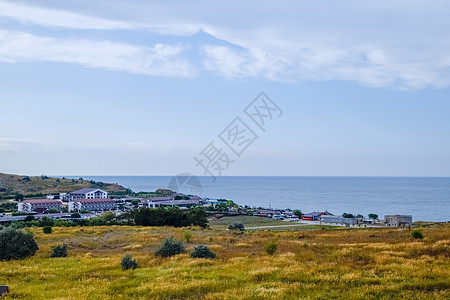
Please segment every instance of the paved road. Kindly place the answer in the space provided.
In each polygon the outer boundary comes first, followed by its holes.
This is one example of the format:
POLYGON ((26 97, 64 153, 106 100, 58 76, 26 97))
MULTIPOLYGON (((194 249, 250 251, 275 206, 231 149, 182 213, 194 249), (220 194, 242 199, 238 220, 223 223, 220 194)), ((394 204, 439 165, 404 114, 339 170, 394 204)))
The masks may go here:
POLYGON ((246 229, 259 229, 270 228, 287 227, 294 227, 310 225, 311 224, 296 224, 292 225, 275 225, 265 226, 249 227, 244 228, 246 229))

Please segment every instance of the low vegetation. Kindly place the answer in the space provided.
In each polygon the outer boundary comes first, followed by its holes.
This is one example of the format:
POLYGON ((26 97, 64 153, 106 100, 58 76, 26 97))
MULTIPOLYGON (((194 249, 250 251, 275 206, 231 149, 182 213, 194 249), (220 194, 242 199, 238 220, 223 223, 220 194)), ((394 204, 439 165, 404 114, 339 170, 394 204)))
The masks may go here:
POLYGON ((131 254, 125 254, 122 258, 121 262, 122 270, 125 270, 134 269, 138 268, 138 264, 131 254))
POLYGON ((216 258, 216 254, 206 245, 204 245, 202 244, 195 247, 191 254, 191 257, 196 258, 214 259, 216 258))
MULTIPOLYGON (((186 252, 166 258, 154 255, 165 238, 173 236, 173 242, 182 240, 187 229, 170 227, 114 226, 80 227, 53 227, 53 233, 49 235, 42 232, 42 228, 30 228, 39 247, 35 255, 19 260, 0 261, 0 283, 9 285, 10 293, 1 299, 227 299, 425 299, 450 299, 450 224, 421 227, 424 239, 414 239, 408 229, 387 228, 335 229, 316 229, 289 231, 227 231, 226 227, 203 229, 199 227, 188 228, 191 236, 186 252), (205 245, 217 255, 216 259, 202 259, 190 257, 195 245, 205 245), (132 272, 122 270, 121 259, 126 252, 139 263, 139 268, 132 272), (59 259, 50 258, 51 248, 66 243, 69 256, 59 259), (277 244, 276 255, 268 255, 263 247, 272 242, 277 244)), ((224 224, 233 224, 233 220, 223 220, 224 224)))
POLYGON ((35 254, 39 248, 31 232, 25 232, 19 229, 15 229, 14 227, 8 227, 6 228, 0 228, 0 260, 8 260, 21 259, 29 257, 35 254))
POLYGON ((229 230, 234 230, 245 231, 245 228, 243 224, 239 222, 239 223, 230 224, 228 227, 229 230))
POLYGON ((52 248, 51 258, 67 257, 67 245, 65 244, 61 244, 63 245, 58 245, 52 248))
POLYGON ((424 238, 423 233, 421 230, 417 229, 418 230, 414 230, 411 232, 411 236, 416 239, 422 239, 424 238))
POLYGON ((278 248, 277 244, 273 242, 271 242, 267 244, 264 248, 264 250, 265 250, 267 254, 272 255, 274 255, 278 248))
POLYGON ((43 229, 43 233, 47 234, 51 234, 52 232, 52 227, 50 226, 44 226, 43 229))
POLYGON ((173 235, 172 237, 166 238, 162 243, 159 249, 155 251, 155 256, 159 256, 164 258, 176 255, 186 252, 185 246, 183 245, 182 241, 178 240, 174 240, 173 235))

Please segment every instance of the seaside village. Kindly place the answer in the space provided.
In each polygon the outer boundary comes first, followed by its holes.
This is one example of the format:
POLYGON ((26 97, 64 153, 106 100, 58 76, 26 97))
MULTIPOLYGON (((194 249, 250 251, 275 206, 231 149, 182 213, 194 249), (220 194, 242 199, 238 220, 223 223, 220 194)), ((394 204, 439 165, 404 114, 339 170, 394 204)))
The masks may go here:
POLYGON ((211 216, 217 217, 243 215, 251 215, 263 218, 271 218, 291 222, 324 225, 352 227, 408 227, 413 225, 411 215, 386 215, 380 220, 377 215, 371 215, 369 219, 359 215, 355 216, 351 214, 335 215, 327 211, 319 211, 302 214, 299 211, 243 207, 238 206, 230 200, 202 198, 194 195, 186 195, 182 193, 175 193, 162 197, 136 198, 131 197, 119 198, 110 198, 107 191, 97 188, 86 188, 72 192, 55 195, 48 195, 46 199, 31 199, 18 202, 16 214, 0 214, 0 224, 10 223, 16 221, 23 221, 28 215, 33 215, 34 219, 39 219, 45 216, 54 219, 73 219, 76 212, 77 217, 85 219, 98 216, 110 210, 117 215, 127 211, 144 207, 149 208, 176 206, 185 211, 193 206, 202 206, 211 212, 211 216), (217 210, 218 206, 223 210, 217 210))

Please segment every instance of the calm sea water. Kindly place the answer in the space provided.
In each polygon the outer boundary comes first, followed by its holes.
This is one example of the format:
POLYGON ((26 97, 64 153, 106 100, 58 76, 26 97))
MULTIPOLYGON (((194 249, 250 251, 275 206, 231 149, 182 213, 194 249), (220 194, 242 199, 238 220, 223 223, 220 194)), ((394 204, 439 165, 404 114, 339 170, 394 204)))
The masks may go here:
MULTIPOLYGON (((212 182, 210 177, 198 177, 201 185, 200 196, 214 198, 222 198, 234 200, 237 204, 262 207, 301 209, 305 213, 313 211, 322 211, 327 210, 334 214, 350 213, 367 215, 371 213, 376 213, 381 217, 386 214, 408 214, 413 215, 413 220, 436 221, 450 221, 450 178, 388 177, 277 177, 226 176, 217 178, 216 182, 212 182)), ((153 191, 159 188, 167 188, 172 177, 164 176, 78 176, 83 178, 106 182, 118 183, 135 191, 153 191)), ((183 184, 178 191, 188 194, 199 190, 183 184)))

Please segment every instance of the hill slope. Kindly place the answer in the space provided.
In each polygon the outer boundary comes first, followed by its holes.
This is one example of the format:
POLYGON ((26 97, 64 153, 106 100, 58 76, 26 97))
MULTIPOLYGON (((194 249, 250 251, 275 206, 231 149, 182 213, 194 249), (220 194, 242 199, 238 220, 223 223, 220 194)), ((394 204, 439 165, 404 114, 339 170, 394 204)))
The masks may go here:
POLYGON ((41 176, 30 176, 10 174, 0 173, 0 196, 6 196, 10 194, 20 193, 25 195, 42 194, 49 194, 66 192, 70 192, 84 188, 100 188, 108 192, 115 191, 123 191, 127 190, 123 186, 116 184, 97 182, 87 180, 71 179, 65 179, 53 177, 41 176))

